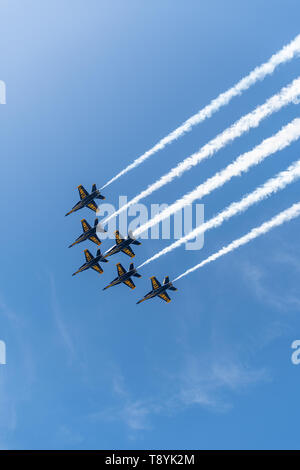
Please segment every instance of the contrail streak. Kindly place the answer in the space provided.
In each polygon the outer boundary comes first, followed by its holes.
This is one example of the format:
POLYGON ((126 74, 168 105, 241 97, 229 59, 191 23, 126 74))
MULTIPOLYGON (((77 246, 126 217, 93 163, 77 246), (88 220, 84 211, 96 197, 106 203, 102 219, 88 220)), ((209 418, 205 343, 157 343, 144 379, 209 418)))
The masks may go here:
MULTIPOLYGON (((132 205, 138 202, 143 198, 149 195, 161 187, 170 182, 176 177, 180 176, 185 172, 205 159, 212 156, 214 153, 235 139, 251 129, 257 127, 263 119, 295 100, 300 94, 300 77, 299 77, 286 87, 282 88, 279 93, 274 95, 263 104, 244 116, 205 145, 197 152, 188 157, 146 189, 103 221, 101 221, 102 224, 107 223, 111 218, 115 217, 132 205)), ((135 230, 135 236, 147 229, 143 226, 138 229, 138 234, 135 230)), ((155 216, 152 221, 158 222, 155 216)), ((146 226, 150 227, 150 220, 146 226)))
POLYGON ((136 237, 149 228, 155 225, 180 210, 187 205, 191 204, 194 200, 199 199, 207 195, 216 189, 222 186, 232 178, 248 171, 251 167, 260 163, 266 158, 276 152, 288 146, 294 141, 298 139, 300 135, 300 119, 298 118, 287 125, 283 127, 280 131, 271 137, 265 140, 260 144, 251 150, 239 156, 236 160, 207 180, 203 183, 197 186, 192 192, 188 193, 176 201, 136 230, 134 234, 136 237))
POLYGON ((266 62, 260 66, 256 67, 252 72, 242 79, 231 88, 221 94, 215 99, 197 113, 191 117, 176 129, 161 140, 153 147, 135 160, 106 183, 101 189, 103 189, 131 170, 135 168, 151 156, 190 130, 196 125, 210 117, 222 107, 228 104, 233 98, 249 88, 259 80, 263 80, 268 75, 272 74, 279 65, 291 60, 300 53, 300 34, 295 39, 275 54, 266 62))
POLYGON ((234 202, 217 215, 201 225, 197 227, 188 234, 154 255, 139 266, 139 268, 172 251, 186 242, 203 233, 213 228, 217 227, 230 218, 243 212, 254 204, 260 201, 284 188, 289 184, 300 178, 300 159, 298 161, 289 166, 287 169, 281 172, 275 177, 267 180, 265 184, 259 187, 251 193, 245 196, 239 202, 234 202))
POLYGON ((268 221, 264 223, 260 226, 253 229, 247 234, 240 238, 234 241, 217 252, 193 267, 189 269, 182 274, 177 277, 173 282, 178 280, 182 278, 207 264, 212 262, 230 252, 233 251, 241 246, 246 244, 258 237, 268 232, 272 229, 281 225, 299 216, 300 214, 300 201, 286 210, 280 213, 268 221))

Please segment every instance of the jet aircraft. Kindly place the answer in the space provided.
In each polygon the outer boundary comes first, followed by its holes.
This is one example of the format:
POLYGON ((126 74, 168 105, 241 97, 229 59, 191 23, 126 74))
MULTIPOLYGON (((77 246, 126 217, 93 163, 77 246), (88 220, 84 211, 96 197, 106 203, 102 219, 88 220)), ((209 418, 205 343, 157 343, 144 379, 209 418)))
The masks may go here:
POLYGON ((141 245, 141 242, 140 242, 133 238, 132 232, 129 232, 128 238, 124 239, 120 237, 119 231, 115 231, 115 234, 116 244, 108 250, 105 254, 105 258, 121 251, 132 258, 136 255, 135 254, 129 245, 132 244, 137 245, 141 245))
POLYGON ((95 199, 105 199, 105 197, 104 196, 100 194, 100 190, 96 188, 96 184, 93 184, 91 193, 89 194, 82 185, 78 185, 78 189, 80 197, 80 201, 76 203, 72 210, 65 214, 66 216, 84 207, 87 207, 96 212, 97 212, 97 206, 94 200, 95 199))
POLYGON ((177 291, 177 290, 169 280, 169 276, 166 276, 163 282, 162 286, 159 281, 154 276, 150 278, 151 280, 152 286, 152 290, 144 296, 144 298, 138 301, 137 304, 138 304, 146 300, 153 298, 157 296, 164 300, 166 302, 170 302, 171 300, 169 296, 166 291, 168 290, 177 291))
MULTIPOLYGON (((99 246, 101 242, 98 237, 97 234, 98 219, 96 218, 94 222, 94 226, 92 228, 85 219, 82 219, 81 222, 83 230, 83 232, 75 241, 75 242, 70 245, 69 244, 69 248, 88 239, 90 240, 99 246)), ((98 226, 98 230, 102 232, 106 232, 106 230, 100 226, 99 228, 98 226)))
POLYGON ((86 261, 76 272, 72 274, 73 276, 80 272, 81 272, 90 268, 94 269, 96 271, 100 274, 102 274, 103 270, 99 264, 99 262, 108 262, 101 253, 101 252, 100 248, 99 248, 95 257, 88 251, 90 250, 84 250, 86 261))
POLYGON ((104 290, 110 287, 123 283, 132 289, 136 287, 134 283, 131 278, 133 276, 139 278, 141 277, 141 275, 137 273, 133 263, 131 263, 128 271, 127 272, 121 264, 122 263, 119 263, 115 266, 117 266, 118 277, 115 278, 110 284, 103 288, 103 290, 104 290))

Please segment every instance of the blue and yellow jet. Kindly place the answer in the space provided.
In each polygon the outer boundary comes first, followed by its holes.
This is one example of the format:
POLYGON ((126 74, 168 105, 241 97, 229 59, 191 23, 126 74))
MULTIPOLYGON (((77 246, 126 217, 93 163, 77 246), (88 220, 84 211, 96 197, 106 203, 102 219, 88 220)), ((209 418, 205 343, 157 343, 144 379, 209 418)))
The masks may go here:
POLYGON ((101 274, 103 273, 103 270, 99 264, 99 262, 108 262, 101 253, 100 247, 97 251, 96 257, 93 256, 89 251, 88 249, 84 250, 86 261, 76 272, 72 274, 73 276, 80 272, 81 272, 90 268, 91 268, 101 274))
POLYGON ((166 291, 168 290, 177 291, 177 290, 170 281, 168 276, 166 276, 163 282, 162 286, 158 280, 157 280, 155 276, 154 276, 150 278, 151 280, 152 286, 152 290, 144 296, 144 298, 138 301, 137 304, 138 304, 146 300, 153 298, 157 296, 159 297, 166 302, 170 302, 171 300, 169 296, 166 291))
POLYGON ((93 184, 91 193, 89 194, 82 185, 78 185, 78 189, 80 197, 80 201, 76 203, 72 210, 68 212, 68 213, 64 215, 66 216, 84 207, 87 207, 95 212, 97 212, 97 206, 94 200, 95 199, 105 199, 105 197, 104 196, 100 194, 100 190, 96 188, 96 184, 93 184))

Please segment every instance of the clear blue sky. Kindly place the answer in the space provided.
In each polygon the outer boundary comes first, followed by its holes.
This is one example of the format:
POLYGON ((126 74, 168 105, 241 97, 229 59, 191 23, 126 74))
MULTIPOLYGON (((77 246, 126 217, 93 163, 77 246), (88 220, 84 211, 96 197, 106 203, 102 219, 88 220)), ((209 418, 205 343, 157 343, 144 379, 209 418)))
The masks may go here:
MULTIPOLYGON (((0 338, 7 344, 7 365, 0 365, 0 447, 29 449, 196 448, 299 448, 299 388, 300 368, 291 364, 291 342, 300 337, 300 275, 299 220, 294 221, 179 281, 170 305, 156 300, 136 306, 135 302, 149 290, 149 275, 176 275, 298 200, 299 182, 207 234, 202 251, 179 250, 146 267, 135 291, 119 286, 102 293, 102 287, 115 277, 115 263, 120 260, 128 266, 126 255, 112 258, 102 277, 89 271, 72 278, 71 274, 82 262, 85 246, 66 248, 79 234, 82 215, 92 222, 93 214, 86 209, 65 219, 64 215, 77 200, 76 185, 102 184, 160 139, 299 34, 300 3, 296 0, 246 0, 176 1, 34 0, 1 0, 0 5, 0 78, 7 84, 7 105, 0 105, 1 179, 1 229, 0 338)), ((299 75, 299 59, 285 65, 184 137, 105 190, 107 202, 117 203, 119 194, 133 196, 237 119, 268 98, 299 75)), ((207 161, 155 194, 146 202, 171 202, 298 115, 300 107, 294 104, 271 117, 207 161)), ((298 142, 204 200, 206 219, 299 158, 298 142)), ((167 244, 166 240, 147 240, 136 250, 138 263, 167 244)))

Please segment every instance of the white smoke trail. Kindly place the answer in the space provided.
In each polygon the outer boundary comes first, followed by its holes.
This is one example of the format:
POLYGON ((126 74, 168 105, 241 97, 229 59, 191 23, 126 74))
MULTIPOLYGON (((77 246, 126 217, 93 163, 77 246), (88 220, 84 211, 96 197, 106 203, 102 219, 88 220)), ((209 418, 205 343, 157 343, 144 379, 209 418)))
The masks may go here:
POLYGON ((194 200, 199 199, 209 194, 214 190, 222 186, 232 178, 248 171, 251 167, 260 163, 266 158, 276 152, 288 146, 294 141, 298 139, 300 135, 300 119, 297 118, 287 125, 283 127, 280 131, 271 137, 265 140, 260 144, 251 150, 241 155, 233 162, 225 168, 198 186, 191 192, 185 195, 166 208, 140 227, 135 230, 134 236, 138 236, 146 230, 180 210, 187 205, 191 204, 194 200))
POLYGON ((258 81, 263 79, 268 75, 272 74, 279 65, 291 60, 300 53, 300 34, 296 38, 274 55, 265 63, 257 67, 248 75, 242 79, 230 89, 221 94, 208 105, 187 120, 175 130, 162 139, 153 147, 138 158, 106 183, 101 189, 103 189, 131 170, 135 168, 151 156, 190 130, 196 125, 210 117, 222 107, 229 103, 231 99, 245 91, 258 81))
MULTIPOLYGON (((300 94, 300 76, 286 87, 282 88, 279 93, 274 95, 263 104, 237 121, 235 123, 205 145, 197 152, 188 157, 170 171, 126 204, 125 204, 115 212, 100 223, 105 224, 111 219, 121 213, 132 205, 138 202, 143 198, 148 196, 161 187, 168 183, 205 159, 212 156, 214 153, 247 131, 258 126, 262 120, 280 109, 296 99, 300 94)), ((144 232, 139 228, 139 233, 144 232)))
POLYGON ((177 277, 173 282, 178 280, 209 263, 210 263, 230 252, 248 243, 258 237, 268 232, 272 229, 281 225, 299 216, 300 214, 300 201, 286 210, 281 212, 270 220, 264 223, 260 226, 253 229, 246 235, 234 241, 217 252, 193 267, 189 269, 182 274, 177 277))
POLYGON ((260 187, 259 187, 251 193, 245 196, 239 202, 234 202, 217 215, 201 225, 197 227, 188 234, 154 255, 139 266, 139 268, 172 251, 186 242, 203 233, 211 229, 220 226, 225 221, 236 215, 240 214, 254 204, 260 201, 284 188, 289 184, 300 178, 300 159, 298 161, 289 166, 287 169, 281 172, 275 177, 268 180, 260 187))

